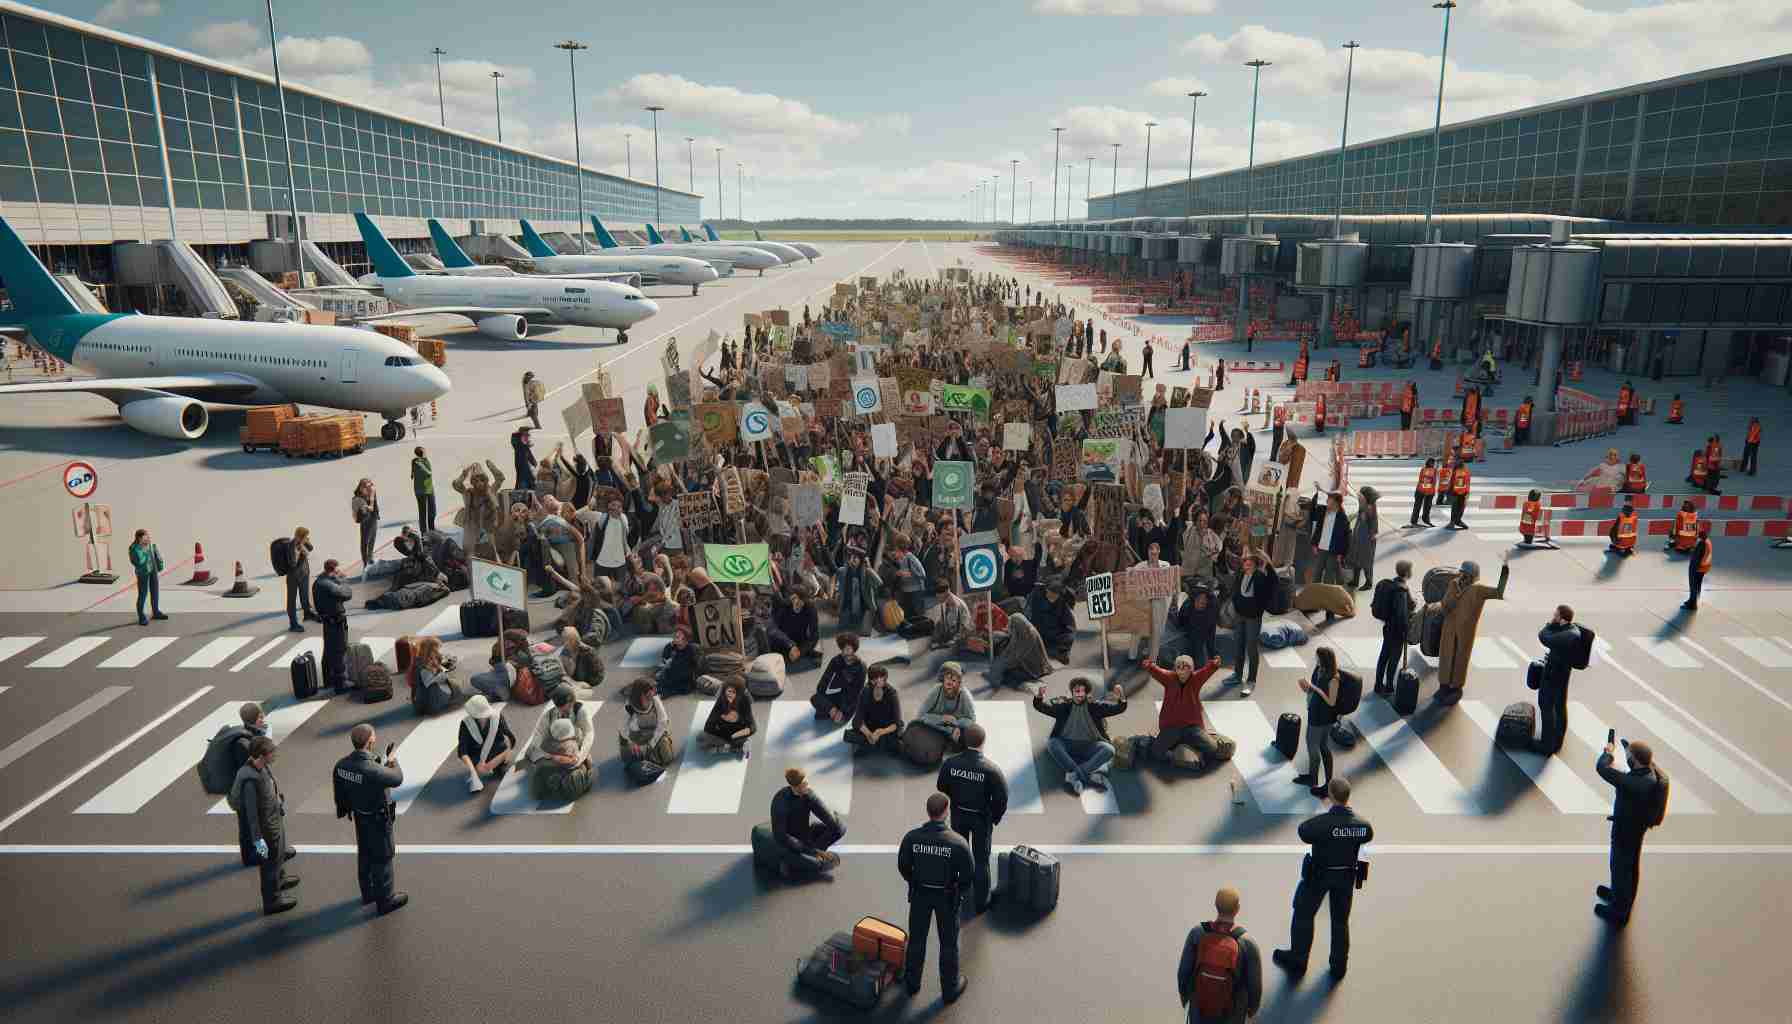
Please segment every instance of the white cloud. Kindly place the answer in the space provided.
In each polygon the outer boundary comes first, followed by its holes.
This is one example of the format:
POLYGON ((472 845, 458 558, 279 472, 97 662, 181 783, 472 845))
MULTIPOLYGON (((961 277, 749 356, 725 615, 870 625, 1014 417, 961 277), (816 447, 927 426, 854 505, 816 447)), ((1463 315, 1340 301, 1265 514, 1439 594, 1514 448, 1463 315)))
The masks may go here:
POLYGON ((784 133, 806 139, 851 140, 861 135, 860 126, 817 112, 805 103, 766 93, 750 93, 731 86, 707 85, 676 75, 654 73, 635 75, 607 95, 614 104, 659 105, 681 117, 706 120, 744 132, 760 134, 784 133))
POLYGON ((155 17, 162 13, 162 5, 159 0, 109 0, 95 16, 95 20, 102 24, 114 24, 137 18, 155 17))
POLYGON ((1190 92, 1200 91, 1212 93, 1211 87, 1203 80, 1187 77, 1168 77, 1156 80, 1149 85, 1147 91, 1153 95, 1188 98, 1190 92))
MULTIPOLYGON (((1349 57, 1345 49, 1308 37, 1279 32, 1262 25, 1247 25, 1225 38, 1204 32, 1185 43, 1182 52, 1208 61, 1239 66, 1239 81, 1248 87, 1248 73, 1242 65, 1246 60, 1263 59, 1272 63, 1262 71, 1264 92, 1290 90, 1308 96, 1327 96, 1343 93, 1349 57)), ((1363 47, 1357 51, 1353 92, 1404 97, 1435 93, 1438 73, 1437 56, 1410 50, 1363 47)), ((1508 109, 1523 105, 1548 90, 1533 76, 1465 69, 1452 59, 1447 66, 1446 105, 1496 99, 1508 109)))
POLYGON ((1045 15, 1093 16, 1188 15, 1211 14, 1216 8, 1214 0, 1034 0, 1033 13, 1045 15))
POLYGON ((1526 44, 1554 50, 1598 51, 1602 68, 1610 68, 1610 85, 1658 78, 1792 51, 1792 7, 1784 3, 1759 3, 1754 0, 1680 0, 1608 10, 1592 9, 1575 0, 1488 0, 1480 12, 1490 27, 1510 33, 1526 44))
POLYGON ((207 24, 194 31, 189 38, 191 45, 201 53, 214 56, 236 58, 253 51, 263 37, 261 30, 247 20, 234 20, 207 24))

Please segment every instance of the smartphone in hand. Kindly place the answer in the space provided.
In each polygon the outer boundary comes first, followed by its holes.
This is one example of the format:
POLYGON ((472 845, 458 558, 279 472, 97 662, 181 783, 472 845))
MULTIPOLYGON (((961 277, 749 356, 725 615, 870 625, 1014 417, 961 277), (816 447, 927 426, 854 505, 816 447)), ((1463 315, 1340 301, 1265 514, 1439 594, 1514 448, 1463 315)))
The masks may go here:
POLYGON ((1608 729, 1607 745, 1614 743, 1616 739, 1615 728, 1608 729))

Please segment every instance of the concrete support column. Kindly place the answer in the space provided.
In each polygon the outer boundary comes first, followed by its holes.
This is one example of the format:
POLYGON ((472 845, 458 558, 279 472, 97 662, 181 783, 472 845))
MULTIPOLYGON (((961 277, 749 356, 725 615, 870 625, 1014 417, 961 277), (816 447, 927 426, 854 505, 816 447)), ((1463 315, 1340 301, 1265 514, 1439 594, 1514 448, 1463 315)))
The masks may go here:
POLYGON ((1555 438, 1554 424, 1556 417, 1557 373, 1562 361, 1564 345, 1564 332, 1561 326, 1546 325, 1541 328, 1538 381, 1534 393, 1534 406, 1530 436, 1540 443, 1549 443, 1555 438))
POLYGON ((1250 278, 1242 276, 1235 278, 1238 288, 1234 342, 1239 343, 1245 342, 1248 334, 1250 316, 1249 305, 1249 294, 1250 278))
POLYGON ((1322 292, 1322 302, 1319 322, 1317 326, 1317 347, 1322 348, 1329 347, 1333 342, 1334 297, 1335 293, 1331 288, 1322 292))

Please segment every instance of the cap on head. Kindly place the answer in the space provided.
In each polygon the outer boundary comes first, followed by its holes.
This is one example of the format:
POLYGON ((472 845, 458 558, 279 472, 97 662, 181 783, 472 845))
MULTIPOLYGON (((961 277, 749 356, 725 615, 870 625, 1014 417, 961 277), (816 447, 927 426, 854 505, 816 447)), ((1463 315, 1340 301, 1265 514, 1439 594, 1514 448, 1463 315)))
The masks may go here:
POLYGON ((467 699, 463 707, 465 715, 470 718, 481 719, 488 717, 492 712, 489 701, 484 695, 476 694, 467 699))
POLYGON ((576 694, 572 686, 563 683, 555 687, 552 693, 552 701, 558 707, 563 707, 574 702, 576 694))

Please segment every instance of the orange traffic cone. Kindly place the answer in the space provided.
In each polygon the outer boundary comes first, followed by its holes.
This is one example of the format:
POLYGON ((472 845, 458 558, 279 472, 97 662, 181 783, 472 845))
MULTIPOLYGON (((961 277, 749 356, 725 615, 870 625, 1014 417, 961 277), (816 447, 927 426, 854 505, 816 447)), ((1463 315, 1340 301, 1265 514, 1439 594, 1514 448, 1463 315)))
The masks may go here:
POLYGON ((240 560, 235 562, 234 579, 232 587, 222 595, 226 597, 244 598, 253 596, 259 592, 259 588, 249 584, 244 573, 243 566, 240 560))
POLYGON ((202 544, 195 542, 195 554, 193 562, 194 570, 193 576, 182 585, 191 586, 208 586, 218 581, 206 567, 202 544))

